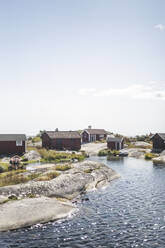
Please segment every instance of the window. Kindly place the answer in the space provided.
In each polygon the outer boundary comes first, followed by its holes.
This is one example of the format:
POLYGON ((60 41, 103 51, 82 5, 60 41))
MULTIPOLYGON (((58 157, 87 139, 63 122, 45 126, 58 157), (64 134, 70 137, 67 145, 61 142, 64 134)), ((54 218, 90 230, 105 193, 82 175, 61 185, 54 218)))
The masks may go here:
POLYGON ((22 146, 22 140, 17 140, 16 142, 16 146, 22 146))

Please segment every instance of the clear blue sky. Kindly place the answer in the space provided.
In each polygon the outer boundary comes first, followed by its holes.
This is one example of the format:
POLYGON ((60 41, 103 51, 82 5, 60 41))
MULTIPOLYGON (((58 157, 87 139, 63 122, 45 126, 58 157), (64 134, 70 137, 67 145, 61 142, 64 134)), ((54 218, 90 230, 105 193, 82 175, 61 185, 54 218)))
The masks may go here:
POLYGON ((159 0, 48 0, 0 0, 0 87, 1 125, 0 133, 19 133, 34 134, 43 129, 53 130, 57 127, 62 130, 82 129, 90 125, 96 128, 104 128, 110 131, 130 135, 152 132, 165 132, 165 72, 164 68, 165 62, 165 0, 159 0))

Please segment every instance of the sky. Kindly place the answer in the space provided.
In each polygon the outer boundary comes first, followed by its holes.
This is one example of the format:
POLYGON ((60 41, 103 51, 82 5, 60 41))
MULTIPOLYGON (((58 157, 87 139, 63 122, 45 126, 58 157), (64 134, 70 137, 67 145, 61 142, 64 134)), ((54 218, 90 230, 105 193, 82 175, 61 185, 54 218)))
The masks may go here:
POLYGON ((109 131, 126 135, 133 135, 160 132, 165 132, 165 19, 165 0, 55 0, 0 0, 0 98, 1 114, 0 133, 25 133, 32 136, 42 130, 54 130, 58 128, 62 130, 77 130, 86 128, 89 124, 94 128, 103 128, 109 131))

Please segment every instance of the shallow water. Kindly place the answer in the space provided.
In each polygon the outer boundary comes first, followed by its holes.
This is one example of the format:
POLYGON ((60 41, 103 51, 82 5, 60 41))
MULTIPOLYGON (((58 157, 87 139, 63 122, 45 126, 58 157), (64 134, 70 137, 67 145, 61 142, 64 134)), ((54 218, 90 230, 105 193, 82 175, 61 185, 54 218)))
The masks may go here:
POLYGON ((77 214, 66 220, 41 225, 37 225, 29 228, 3 233, 0 234, 0 248, 29 248, 82 247, 107 247, 111 248, 120 247, 124 248, 137 247, 165 247, 165 167, 157 167, 152 165, 152 162, 130 158, 124 158, 118 161, 108 161, 104 158, 93 157, 92 160, 102 161, 115 170, 121 175, 121 178, 114 181, 106 188, 98 191, 88 193, 85 197, 89 197, 89 201, 83 201, 77 205, 80 209, 77 214))

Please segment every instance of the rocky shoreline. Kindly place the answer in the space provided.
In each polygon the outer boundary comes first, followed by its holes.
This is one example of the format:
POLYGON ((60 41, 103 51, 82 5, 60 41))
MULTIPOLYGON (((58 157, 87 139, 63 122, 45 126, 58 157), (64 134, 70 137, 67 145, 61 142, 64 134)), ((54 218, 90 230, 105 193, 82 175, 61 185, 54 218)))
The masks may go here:
MULTIPOLYGON (((119 176, 115 171, 101 163, 86 160, 86 161, 79 163, 73 163, 71 169, 63 172, 57 177, 49 181, 37 181, 33 180, 27 183, 15 185, 10 186, 0 187, 0 231, 5 231, 33 225, 39 223, 43 223, 65 217, 77 209, 72 203, 74 199, 87 191, 99 188, 107 185, 111 181, 119 177, 119 176), (11 196, 18 200, 8 200, 13 198, 11 196)), ((51 165, 48 170, 51 171, 51 165)))

